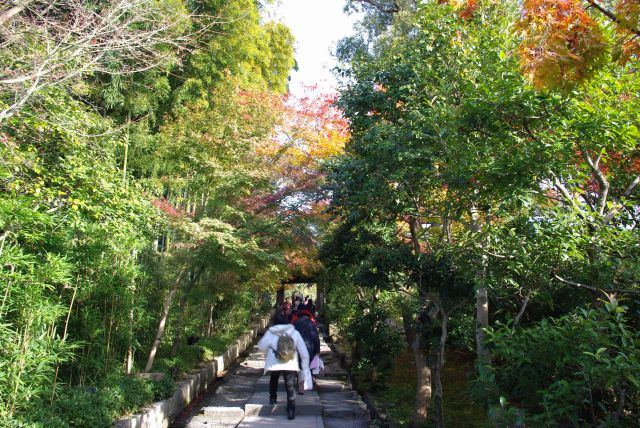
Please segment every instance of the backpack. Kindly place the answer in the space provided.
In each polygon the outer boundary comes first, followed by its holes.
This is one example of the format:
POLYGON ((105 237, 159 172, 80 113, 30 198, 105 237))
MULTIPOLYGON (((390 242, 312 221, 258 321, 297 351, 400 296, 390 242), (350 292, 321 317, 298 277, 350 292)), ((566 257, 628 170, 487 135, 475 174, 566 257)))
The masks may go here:
POLYGON ((277 344, 277 348, 274 352, 277 359, 281 362, 287 362, 293 360, 295 356, 296 352, 295 344, 294 339, 290 336, 280 336, 277 344))

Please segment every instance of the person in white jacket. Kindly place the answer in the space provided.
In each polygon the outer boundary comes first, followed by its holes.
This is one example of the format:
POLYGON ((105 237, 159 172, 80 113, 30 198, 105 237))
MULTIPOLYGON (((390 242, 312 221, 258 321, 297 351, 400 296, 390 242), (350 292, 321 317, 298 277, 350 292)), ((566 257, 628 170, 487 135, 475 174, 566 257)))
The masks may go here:
POLYGON ((304 368, 299 379, 305 379, 306 373, 309 369, 309 355, 305 344, 299 332, 295 330, 294 326, 288 323, 287 317, 281 311, 276 313, 273 319, 273 325, 269 328, 261 339, 258 344, 259 349, 266 352, 265 367, 263 372, 271 372, 270 383, 270 402, 272 405, 277 403, 277 388, 280 375, 283 375, 284 380, 287 392, 287 413, 288 419, 295 419, 295 400, 296 388, 295 381, 297 372, 301 371, 300 365, 304 368), (286 362, 279 360, 276 355, 276 351, 278 347, 278 341, 281 336, 289 336, 293 339, 295 346, 296 354, 294 358, 286 362))

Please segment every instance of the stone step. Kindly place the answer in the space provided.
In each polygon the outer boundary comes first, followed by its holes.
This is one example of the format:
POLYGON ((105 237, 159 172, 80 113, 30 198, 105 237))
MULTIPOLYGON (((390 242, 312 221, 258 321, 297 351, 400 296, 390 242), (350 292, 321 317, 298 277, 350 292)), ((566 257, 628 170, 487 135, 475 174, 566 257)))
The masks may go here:
POLYGON ((254 384, 229 384, 225 385, 222 385, 217 388, 215 392, 218 395, 233 395, 237 393, 244 393, 249 392, 253 393, 255 389, 254 384))
POLYGON ((236 369, 235 369, 233 373, 237 375, 246 376, 255 376, 260 375, 264 372, 264 368, 244 367, 240 367, 236 369))
POLYGON ((202 409, 202 414, 209 417, 221 420, 237 420, 238 422, 244 418, 245 413, 243 409, 239 407, 221 407, 207 406, 202 409))
MULTIPOLYGON (((255 416, 246 417, 238 427, 239 428, 279 428, 283 427, 288 428, 293 428, 297 427, 304 428, 324 428, 322 417, 318 416, 298 416, 297 411, 295 420, 289 420, 285 417, 271 418, 267 418, 255 416)), ((357 428, 361 427, 353 427, 357 428)))
POLYGON ((229 395, 217 395, 208 399, 205 404, 209 406, 218 407, 243 407, 247 401, 251 398, 252 394, 250 391, 245 393, 236 393, 231 396, 229 395))
POLYGON ((243 409, 239 407, 208 406, 202 409, 202 414, 193 417, 188 423, 187 428, 209 428, 213 427, 218 428, 228 428, 237 426, 244 418, 245 414, 243 409))
POLYGON ((344 381, 330 378, 318 377, 317 376, 316 381, 317 391, 321 394, 327 392, 336 392, 351 391, 351 386, 344 381))
MULTIPOLYGON (((278 393, 278 403, 274 405, 269 404, 269 393, 265 391, 263 392, 255 392, 248 402, 246 403, 244 408, 246 416, 286 416, 286 394, 278 393)), ((304 395, 296 395, 296 415, 305 416, 322 416, 322 410, 321 403, 318 394, 314 391, 306 391, 304 395)))
POLYGON ((214 420, 209 417, 202 415, 196 415, 190 419, 185 428, 235 428, 239 423, 226 423, 214 420))

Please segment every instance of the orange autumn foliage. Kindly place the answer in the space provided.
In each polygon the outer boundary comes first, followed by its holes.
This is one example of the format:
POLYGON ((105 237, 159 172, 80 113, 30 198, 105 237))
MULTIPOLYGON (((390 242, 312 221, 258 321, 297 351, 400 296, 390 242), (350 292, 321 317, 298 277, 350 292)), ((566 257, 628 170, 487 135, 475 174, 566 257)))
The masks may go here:
POLYGON ((448 0, 451 5, 457 12, 461 18, 467 20, 473 18, 474 15, 479 6, 478 0, 448 0))
POLYGON ((617 40, 615 54, 618 60, 621 64, 625 64, 633 59, 637 59, 640 55, 640 42, 636 33, 630 29, 637 29, 640 22, 640 2, 637 0, 619 0, 615 9, 617 18, 620 20, 620 25, 616 27, 617 40))
POLYGON ((586 11, 578 0, 524 0, 522 4, 522 16, 516 27, 522 38, 519 49, 521 69, 536 89, 549 88, 558 88, 570 86, 591 76, 604 61, 608 45, 599 23, 586 11))
POLYGON ((303 97, 287 96, 279 106, 281 119, 272 138, 259 143, 256 153, 268 161, 272 183, 278 183, 277 190, 253 195, 246 200, 246 205, 257 211, 264 212, 271 210, 279 210, 283 201, 292 197, 302 202, 307 212, 313 211, 313 207, 306 200, 317 200, 312 193, 317 192, 324 177, 322 163, 332 157, 341 154, 350 136, 348 123, 334 103, 336 95, 319 93, 314 87, 308 87, 307 91, 308 95, 303 97))

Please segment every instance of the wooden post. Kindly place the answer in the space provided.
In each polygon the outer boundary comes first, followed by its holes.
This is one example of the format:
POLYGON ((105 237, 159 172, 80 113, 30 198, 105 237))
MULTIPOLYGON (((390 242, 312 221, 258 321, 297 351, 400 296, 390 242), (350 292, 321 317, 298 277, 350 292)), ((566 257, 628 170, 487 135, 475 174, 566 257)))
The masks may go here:
POLYGON ((277 291, 276 300, 276 306, 278 307, 282 307, 284 303, 285 299, 285 288, 283 283, 278 289, 277 291))
POLYGON ((317 313, 319 318, 324 319, 324 284, 319 282, 320 283, 316 283, 316 289, 317 293, 315 299, 315 304, 317 313))

